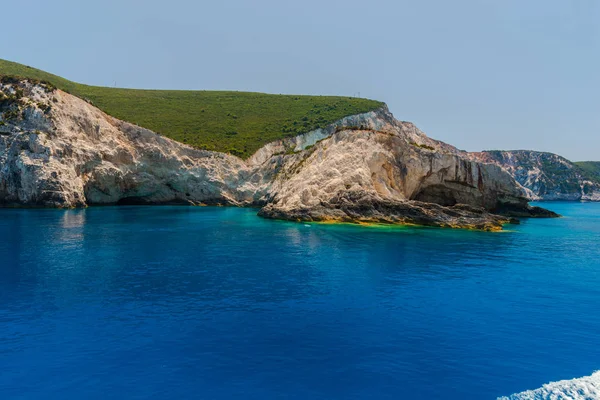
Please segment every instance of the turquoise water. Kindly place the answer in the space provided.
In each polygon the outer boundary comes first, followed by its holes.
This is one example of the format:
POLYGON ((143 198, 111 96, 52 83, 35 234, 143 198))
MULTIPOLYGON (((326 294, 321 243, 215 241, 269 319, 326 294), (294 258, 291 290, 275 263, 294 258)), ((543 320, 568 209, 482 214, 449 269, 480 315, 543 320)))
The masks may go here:
POLYGON ((600 204, 546 203, 548 207, 565 215, 562 219, 529 220, 505 233, 490 233, 424 228, 377 228, 293 223, 263 220, 249 209, 181 207, 111 207, 82 210, 0 210, 0 392, 3 399, 203 398, 208 399, 366 399, 489 399, 538 387, 547 382, 589 375, 600 366, 600 204))

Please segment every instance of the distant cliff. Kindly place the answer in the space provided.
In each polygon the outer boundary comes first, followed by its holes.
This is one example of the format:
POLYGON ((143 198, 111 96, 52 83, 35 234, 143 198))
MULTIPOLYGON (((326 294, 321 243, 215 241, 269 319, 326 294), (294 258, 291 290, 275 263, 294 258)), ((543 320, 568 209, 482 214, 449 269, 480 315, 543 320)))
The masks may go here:
POLYGON ((477 153, 470 153, 474 158, 480 161, 499 165, 509 172, 519 184, 523 186, 531 200, 544 200, 551 201, 555 200, 578 201, 600 201, 600 163, 592 162, 574 163, 556 154, 535 151, 519 150, 517 151, 488 151, 477 153))

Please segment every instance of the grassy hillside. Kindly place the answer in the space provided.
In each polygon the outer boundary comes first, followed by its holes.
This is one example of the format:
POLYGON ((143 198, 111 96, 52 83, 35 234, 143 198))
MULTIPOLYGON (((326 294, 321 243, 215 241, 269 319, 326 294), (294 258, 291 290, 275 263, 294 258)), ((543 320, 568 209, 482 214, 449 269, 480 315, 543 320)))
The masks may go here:
POLYGON ((0 76, 16 76, 48 82, 60 89, 90 101, 105 112, 115 117, 144 127, 178 141, 200 148, 230 153, 246 158, 266 143, 282 138, 292 136, 325 126, 346 116, 370 111, 384 104, 373 100, 345 97, 277 95, 258 93, 223 91, 188 91, 123 89, 83 85, 37 69, 0 59, 0 76))
POLYGON ((579 168, 585 172, 586 176, 587 176, 591 179, 600 182, 600 162, 593 162, 589 161, 591 162, 575 162, 575 163, 579 168))

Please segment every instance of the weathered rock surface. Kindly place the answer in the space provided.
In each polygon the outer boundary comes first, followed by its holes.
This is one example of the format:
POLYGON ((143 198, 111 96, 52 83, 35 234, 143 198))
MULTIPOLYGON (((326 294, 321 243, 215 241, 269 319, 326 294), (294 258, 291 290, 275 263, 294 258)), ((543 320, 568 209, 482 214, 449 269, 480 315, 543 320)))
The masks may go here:
POLYGON ((24 81, 0 85, 0 113, 0 204, 53 207, 74 207, 97 204, 154 204, 161 203, 246 205, 265 206, 259 214, 268 217, 296 220, 402 223, 495 230, 510 220, 493 214, 502 211, 523 216, 553 215, 528 206, 524 191, 505 170, 494 164, 484 164, 469 158, 452 146, 428 138, 411 123, 398 121, 385 109, 345 118, 326 128, 268 144, 246 161, 230 155, 191 148, 142 128, 110 117, 86 102, 66 93, 24 81))
POLYGON ((328 201, 312 207, 282 207, 275 204, 268 204, 259 211, 259 215, 270 218, 298 221, 333 222, 350 222, 388 224, 409 224, 456 228, 466 228, 484 230, 499 230, 506 223, 519 223, 513 219, 493 214, 480 207, 474 207, 463 204, 446 207, 433 203, 427 203, 416 201, 401 201, 388 198, 382 198, 364 191, 343 191, 328 201))
POLYGON ((504 223, 485 214, 485 210, 492 212, 505 212, 509 215, 556 216, 528 206, 522 190, 508 174, 496 165, 479 163, 465 158, 461 152, 451 146, 431 140, 410 123, 397 121, 384 109, 357 125, 338 129, 334 134, 297 159, 284 164, 274 184, 273 198, 259 215, 276 218, 322 221, 349 221, 403 223, 412 223, 424 225, 474 227, 486 229, 496 229, 504 223), (469 204, 467 208, 453 207, 461 204, 469 204))
POLYGON ((556 154, 541 152, 520 150, 518 151, 489 151, 470 154, 474 159, 488 163, 493 163, 502 167, 513 176, 518 183, 523 186, 529 200, 542 200, 551 201, 555 200, 576 201, 600 201, 600 180, 588 174, 576 164, 556 154))

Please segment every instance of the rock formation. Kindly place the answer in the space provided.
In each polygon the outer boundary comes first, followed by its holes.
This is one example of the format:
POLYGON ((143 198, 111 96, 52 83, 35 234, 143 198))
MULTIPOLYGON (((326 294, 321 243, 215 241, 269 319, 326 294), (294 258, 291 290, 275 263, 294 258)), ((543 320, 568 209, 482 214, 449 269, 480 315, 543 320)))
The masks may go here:
POLYGON ((528 206, 523 189, 507 172, 497 165, 478 162, 451 146, 428 138, 412 124, 395 120, 386 108, 364 114, 347 117, 323 129, 267 144, 247 160, 226 154, 196 149, 163 137, 145 129, 110 117, 83 100, 58 90, 27 81, 16 81, 0 85, 0 204, 7 206, 77 207, 98 204, 215 204, 245 206, 264 206, 259 215, 294 220, 402 223, 495 230, 510 220, 493 213, 524 216, 556 216, 550 212, 528 206))
POLYGON ((554 200, 577 201, 600 201, 600 180, 574 163, 556 154, 523 150, 517 151, 489 151, 470 154, 474 159, 488 163, 493 163, 502 167, 509 172, 524 189, 527 194, 528 199, 550 201, 554 200))

